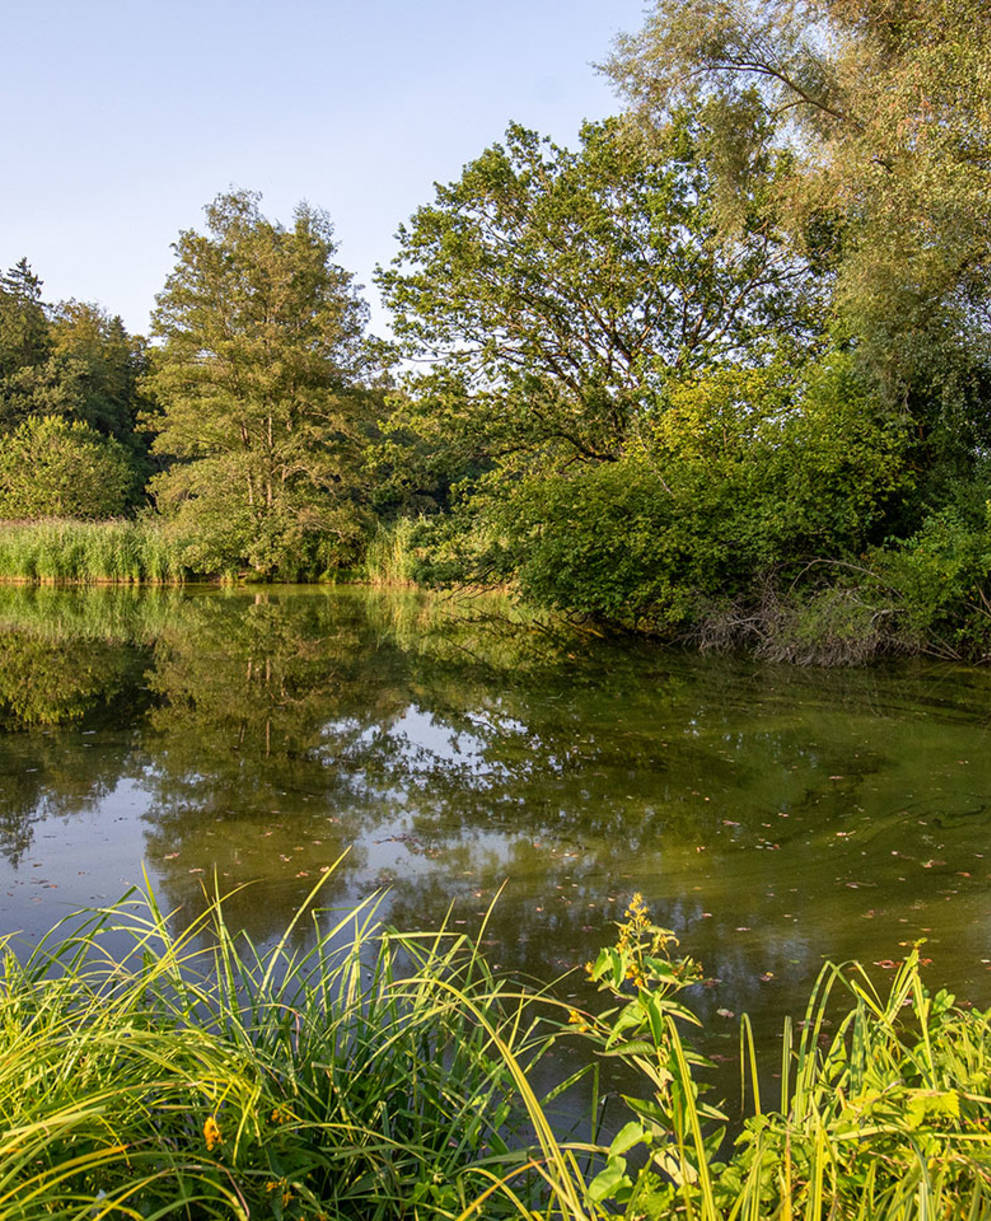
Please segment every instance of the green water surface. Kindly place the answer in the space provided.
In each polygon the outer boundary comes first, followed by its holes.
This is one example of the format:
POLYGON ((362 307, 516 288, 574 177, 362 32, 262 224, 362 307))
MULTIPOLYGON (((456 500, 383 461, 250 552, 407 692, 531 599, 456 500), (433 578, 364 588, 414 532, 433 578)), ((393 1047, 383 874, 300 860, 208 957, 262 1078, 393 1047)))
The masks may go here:
MULTIPOLYGON (((229 919, 261 941, 278 933, 325 868, 346 852, 323 897, 340 906, 387 886, 384 914, 401 927, 431 927, 450 914, 455 928, 474 929, 503 885, 484 936, 491 962, 548 981, 595 955, 637 889, 704 967, 710 980, 693 1002, 729 1055, 737 1035, 732 1016, 746 1009, 768 1039, 785 1011, 798 1012, 824 958, 860 958, 882 979, 912 941, 924 936, 929 977, 979 1004, 990 1001, 991 676, 975 670, 911 662, 868 671, 809 671, 669 652, 643 642, 609 641, 528 622, 507 604, 343 589, 83 591, 0 588, 0 901, 3 929, 35 937, 73 908, 116 900, 146 872, 162 904, 195 913, 214 874, 225 891, 251 882, 230 901, 229 919)), ((591 999, 579 973, 559 986, 562 995, 591 999)))

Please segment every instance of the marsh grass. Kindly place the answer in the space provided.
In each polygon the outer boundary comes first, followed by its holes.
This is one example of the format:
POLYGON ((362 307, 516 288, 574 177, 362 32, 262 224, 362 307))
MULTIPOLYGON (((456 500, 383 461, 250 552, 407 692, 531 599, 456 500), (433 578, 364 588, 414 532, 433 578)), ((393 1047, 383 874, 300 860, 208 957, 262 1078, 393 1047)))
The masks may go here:
POLYGON ((190 575, 179 560, 178 547, 153 519, 90 521, 54 518, 20 522, 0 522, 0 580, 40 583, 178 583, 190 575))
POLYGON ((369 540, 365 554, 362 571, 362 578, 373 586, 412 587, 416 585, 417 554, 415 544, 419 522, 407 517, 402 517, 390 524, 379 523, 375 532, 369 540))
MULTIPOLYGON (((512 1215, 545 1191, 547 1159, 564 1156, 527 1081, 547 1042, 533 1028, 531 999, 496 982, 470 942, 451 932, 402 935, 377 928, 374 901, 335 919, 309 905, 298 913, 277 944, 263 950, 226 927, 221 899, 180 932, 148 896, 89 914, 78 928, 59 927, 22 963, 5 944, 0 1009, 4 1054, 0 1063, 0 1214, 7 1221, 39 1217, 408 1218, 469 1216, 473 1201, 485 1193, 485 1217, 512 1215), (536 1140, 527 1117, 528 1104, 537 1123, 536 1140)), ((579 1206, 577 1180, 568 1188, 579 1206)))

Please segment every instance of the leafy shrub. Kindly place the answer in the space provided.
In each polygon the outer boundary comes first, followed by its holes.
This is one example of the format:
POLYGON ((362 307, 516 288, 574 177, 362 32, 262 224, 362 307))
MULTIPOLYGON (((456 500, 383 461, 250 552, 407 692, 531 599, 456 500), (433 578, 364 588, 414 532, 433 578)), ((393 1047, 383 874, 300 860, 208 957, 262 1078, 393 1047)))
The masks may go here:
POLYGON ((666 408, 642 427, 639 439, 618 462, 531 475, 491 496, 484 512, 497 529, 524 592, 540 603, 637 626, 674 627, 701 620, 716 601, 758 597, 770 573, 785 572, 792 578, 817 557, 841 558, 858 552, 882 525, 886 506, 908 484, 903 423, 882 414, 839 356, 807 373, 801 385, 776 371, 728 368, 671 388, 666 408))
POLYGON ((0 438, 0 518, 14 519, 50 516, 89 519, 108 518, 122 513, 132 497, 134 476, 126 450, 115 440, 102 436, 83 422, 50 416, 29 418, 11 433, 0 438))
POLYGON ((953 505, 944 506, 928 514, 917 533, 904 542, 892 544, 874 553, 871 560, 879 581, 883 584, 895 613, 897 641, 903 648, 940 653, 946 657, 985 660, 991 655, 991 501, 985 508, 985 520, 976 522, 953 505))

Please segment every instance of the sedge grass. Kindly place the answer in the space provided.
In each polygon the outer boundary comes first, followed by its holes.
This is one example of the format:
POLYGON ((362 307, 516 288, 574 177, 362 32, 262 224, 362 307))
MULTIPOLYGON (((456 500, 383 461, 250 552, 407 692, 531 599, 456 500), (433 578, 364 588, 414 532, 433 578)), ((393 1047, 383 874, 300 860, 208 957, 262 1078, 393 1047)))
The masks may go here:
POLYGON ((227 928, 220 899, 179 932, 148 896, 90 914, 79 929, 56 929, 22 963, 6 945, 0 989, 0 1216, 9 1221, 46 1217, 405 1218, 470 1216, 473 1200, 487 1192, 484 1217, 512 1215, 519 1204, 530 1209, 545 1180, 532 1171, 544 1161, 511 1136, 526 1123, 526 1104, 516 1092, 544 1043, 533 1028, 528 999, 497 983, 464 937, 446 932, 407 936, 378 929, 373 901, 334 920, 310 907, 300 911, 276 946, 263 949, 227 928))

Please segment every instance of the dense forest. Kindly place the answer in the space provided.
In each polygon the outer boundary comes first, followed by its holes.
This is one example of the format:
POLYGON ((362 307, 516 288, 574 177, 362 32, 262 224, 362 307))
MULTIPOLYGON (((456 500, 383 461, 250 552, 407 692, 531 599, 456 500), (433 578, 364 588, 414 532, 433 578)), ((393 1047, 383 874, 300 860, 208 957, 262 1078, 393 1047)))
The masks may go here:
POLYGON ((231 190, 206 207, 206 232, 182 231, 146 342, 96 305, 45 302, 42 283, 25 259, 0 276, 0 519, 0 573, 13 577, 315 579, 341 577, 513 587, 528 601, 593 623, 650 632, 703 647, 744 647, 770 658, 839 663, 907 650, 978 661, 991 656, 991 224, 991 12, 982 0, 770 0, 746 8, 712 0, 656 0, 642 29, 619 40, 605 68, 626 102, 622 114, 585 125, 574 149, 515 124, 398 229, 398 254, 375 278, 393 319, 390 340, 371 338, 358 286, 339 264, 329 217, 301 204, 288 226, 265 218, 257 194, 231 190), (110 529, 131 541, 128 564, 93 559, 110 529), (63 556, 45 568, 37 552, 54 546, 63 556))

